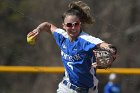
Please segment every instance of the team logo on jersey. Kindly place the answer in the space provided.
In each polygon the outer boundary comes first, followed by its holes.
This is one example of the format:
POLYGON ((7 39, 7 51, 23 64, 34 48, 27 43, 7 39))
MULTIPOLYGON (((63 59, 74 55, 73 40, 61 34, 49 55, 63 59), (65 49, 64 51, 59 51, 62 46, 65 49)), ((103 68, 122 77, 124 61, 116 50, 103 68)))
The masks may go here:
POLYGON ((73 49, 75 51, 77 51, 78 50, 76 46, 74 46, 73 49))
POLYGON ((65 49, 67 48, 65 44, 62 44, 62 48, 65 49))
POLYGON ((72 49, 75 51, 77 51, 77 48, 72 49))
POLYGON ((72 62, 77 61, 82 59, 80 55, 81 54, 71 55, 70 55, 66 53, 61 50, 61 56, 66 60, 72 62))

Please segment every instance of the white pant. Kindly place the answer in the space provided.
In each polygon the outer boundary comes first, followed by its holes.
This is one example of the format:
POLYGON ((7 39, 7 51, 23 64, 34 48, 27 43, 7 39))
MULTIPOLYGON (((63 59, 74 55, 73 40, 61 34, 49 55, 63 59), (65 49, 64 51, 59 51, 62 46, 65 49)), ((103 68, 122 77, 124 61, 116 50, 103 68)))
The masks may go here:
MULTIPOLYGON (((68 88, 69 87, 65 85, 61 82, 60 81, 57 91, 57 93, 80 93, 72 89, 68 88)), ((94 91, 92 87, 91 89, 90 87, 89 92, 79 92, 82 93, 98 93, 98 88, 97 85, 95 90, 94 91)))
MULTIPOLYGON (((78 93, 78 92, 72 89, 71 89, 67 86, 62 83, 64 79, 65 80, 68 80, 69 82, 69 79, 65 70, 65 76, 62 81, 61 83, 60 81, 57 91, 57 93, 78 93)), ((94 86, 96 86, 95 90, 93 87, 88 90, 90 91, 86 92, 84 91, 79 93, 98 93, 98 82, 99 82, 97 78, 94 76, 95 72, 94 67, 93 69, 92 67, 91 72, 93 75, 93 80, 94 86)))

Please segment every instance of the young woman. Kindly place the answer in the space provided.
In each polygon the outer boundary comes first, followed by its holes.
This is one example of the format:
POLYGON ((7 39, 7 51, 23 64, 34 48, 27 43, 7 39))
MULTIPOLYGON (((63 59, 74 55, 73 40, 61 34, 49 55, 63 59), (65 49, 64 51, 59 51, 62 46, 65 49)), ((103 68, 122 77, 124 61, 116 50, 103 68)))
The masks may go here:
POLYGON ((35 29, 28 34, 27 37, 32 37, 34 40, 41 31, 45 31, 49 33, 53 34, 54 37, 61 51, 61 55, 62 61, 64 65, 65 69, 65 75, 62 81, 60 82, 59 87, 57 90, 57 93, 88 93, 89 89, 93 91, 93 93, 98 93, 98 88, 97 90, 98 85, 98 81, 96 77, 96 73, 95 69, 99 67, 98 66, 95 61, 96 61, 94 53, 93 54, 94 49, 99 48, 104 48, 111 49, 109 46, 111 45, 107 43, 98 38, 95 38, 95 37, 88 34, 83 30, 83 26, 87 24, 91 24, 94 23, 92 16, 90 14, 90 9, 88 5, 81 1, 75 1, 71 3, 68 6, 69 9, 65 12, 64 13, 62 17, 63 21, 62 23, 63 29, 58 28, 52 24, 48 22, 44 22, 42 23, 35 29))

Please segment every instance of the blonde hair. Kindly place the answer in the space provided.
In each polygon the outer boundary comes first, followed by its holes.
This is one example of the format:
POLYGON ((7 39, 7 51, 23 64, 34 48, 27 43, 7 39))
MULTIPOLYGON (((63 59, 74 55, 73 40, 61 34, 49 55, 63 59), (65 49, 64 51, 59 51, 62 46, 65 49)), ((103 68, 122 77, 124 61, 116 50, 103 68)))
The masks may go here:
POLYGON ((84 24, 91 24, 95 22, 95 21, 91 15, 90 12, 90 7, 85 3, 81 1, 75 1, 71 2, 68 6, 69 9, 64 13, 62 17, 64 21, 64 18, 68 15, 77 15, 75 16, 79 17, 80 21, 84 24))

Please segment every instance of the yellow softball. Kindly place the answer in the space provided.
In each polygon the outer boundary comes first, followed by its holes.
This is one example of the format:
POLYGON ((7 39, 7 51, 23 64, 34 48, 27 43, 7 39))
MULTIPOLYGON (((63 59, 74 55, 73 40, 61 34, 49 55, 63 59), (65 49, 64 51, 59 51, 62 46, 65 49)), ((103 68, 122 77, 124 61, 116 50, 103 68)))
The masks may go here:
POLYGON ((35 45, 35 38, 31 37, 27 37, 27 43, 31 45, 35 45))

